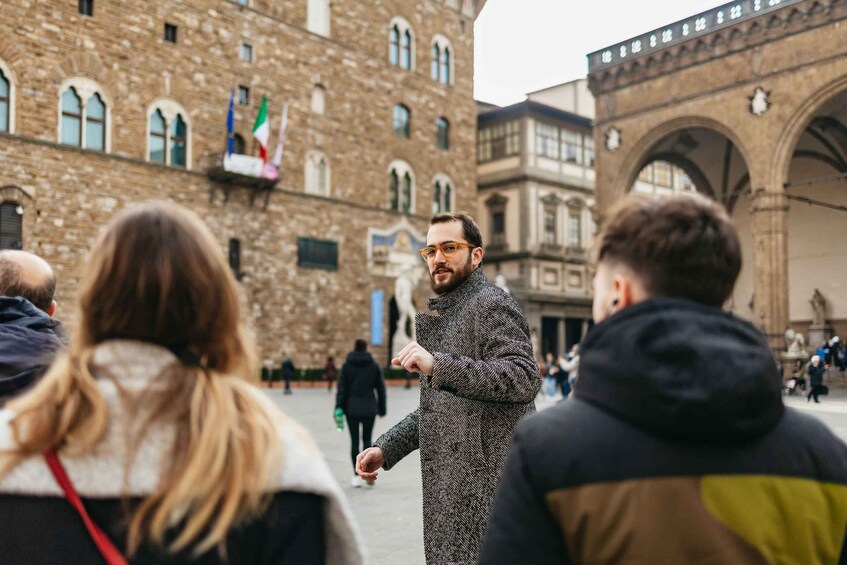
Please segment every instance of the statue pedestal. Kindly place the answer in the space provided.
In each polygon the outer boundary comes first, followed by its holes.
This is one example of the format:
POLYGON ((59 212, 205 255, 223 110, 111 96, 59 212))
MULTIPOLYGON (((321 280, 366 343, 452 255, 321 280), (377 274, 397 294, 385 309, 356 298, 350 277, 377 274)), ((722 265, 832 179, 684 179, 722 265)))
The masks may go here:
POLYGON ((828 342, 835 332, 832 327, 825 324, 814 324, 810 326, 809 333, 809 346, 812 350, 816 350, 824 341, 828 342))

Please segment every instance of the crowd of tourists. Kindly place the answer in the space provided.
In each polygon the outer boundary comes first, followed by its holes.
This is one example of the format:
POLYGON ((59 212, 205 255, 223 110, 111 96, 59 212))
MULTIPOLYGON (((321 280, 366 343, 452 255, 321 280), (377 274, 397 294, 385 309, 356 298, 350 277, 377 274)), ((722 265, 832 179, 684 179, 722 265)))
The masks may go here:
MULTIPOLYGON (((604 216, 594 255, 594 328, 566 355, 535 360, 526 321, 516 301, 483 274, 484 246, 479 226, 465 213, 434 215, 421 254, 435 295, 416 319, 415 339, 398 353, 391 364, 420 376, 420 406, 372 442, 373 419, 387 412, 381 369, 359 339, 340 368, 327 359, 328 391, 337 379, 335 416, 350 426, 353 487, 373 483, 415 450, 420 450, 425 560, 428 564, 781 563, 847 563, 847 446, 816 418, 783 405, 783 385, 771 350, 759 329, 723 310, 741 268, 741 246, 724 208, 703 196, 689 195, 625 197, 604 216), (535 414, 535 401, 543 383, 546 396, 567 399, 535 414)), ((45 260, 24 251, 0 251, 0 552, 0 563, 100 564, 361 564, 367 556, 346 497, 309 433, 279 409, 268 394, 252 383, 258 372, 251 335, 242 318, 235 279, 212 233, 196 214, 172 203, 147 203, 118 213, 93 245, 79 289, 72 335, 57 321, 56 276, 45 260)), ((840 347, 830 345, 807 367, 813 399, 825 366, 839 363, 840 347)), ((295 365, 287 355, 283 375, 288 393, 295 365)))

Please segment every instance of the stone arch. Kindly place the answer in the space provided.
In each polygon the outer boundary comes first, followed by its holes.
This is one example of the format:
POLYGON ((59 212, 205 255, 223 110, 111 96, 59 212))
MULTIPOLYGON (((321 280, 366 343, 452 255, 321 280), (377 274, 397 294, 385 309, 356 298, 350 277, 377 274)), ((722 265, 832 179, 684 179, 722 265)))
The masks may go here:
POLYGON ((800 103, 794 113, 786 122, 778 141, 774 155, 774 165, 771 170, 774 176, 769 180, 769 186, 781 186, 789 176, 789 171, 795 150, 807 126, 826 104, 838 96, 847 92, 847 76, 841 76, 820 88, 814 89, 813 93, 800 103))
POLYGON ((20 204, 27 203, 33 201, 34 197, 20 186, 15 184, 7 184, 3 185, 0 185, 0 202, 14 202, 20 204))
POLYGON ((650 156, 649 160, 645 162, 643 166, 646 166, 656 161, 665 161, 677 167, 685 172, 699 190, 714 199, 717 195, 711 183, 698 165, 693 161, 682 155, 671 152, 661 152, 650 156))
POLYGON ((52 74, 55 84, 62 84, 69 78, 77 76, 89 78, 99 83, 106 92, 104 93, 112 100, 116 100, 116 90, 114 78, 111 72, 102 62, 95 51, 87 51, 82 53, 76 53, 68 57, 65 61, 54 66, 52 74))
POLYGON ((674 119, 664 123, 653 129, 636 141, 628 154, 623 160, 618 173, 614 181, 613 190, 619 197, 632 186, 645 162, 649 160, 650 154, 660 142, 675 133, 688 129, 704 129, 713 131, 723 136, 734 144, 749 169, 751 161, 749 152, 740 139, 730 127, 713 119, 700 116, 687 116, 674 119))

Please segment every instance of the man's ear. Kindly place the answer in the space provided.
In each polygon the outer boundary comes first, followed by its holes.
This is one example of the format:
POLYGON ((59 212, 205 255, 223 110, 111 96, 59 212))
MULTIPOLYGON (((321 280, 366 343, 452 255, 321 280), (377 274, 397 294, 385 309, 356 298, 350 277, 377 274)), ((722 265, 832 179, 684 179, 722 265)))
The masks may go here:
POLYGON ((477 247, 472 249, 472 265, 475 269, 482 262, 483 254, 484 256, 484 251, 482 247, 477 247))
POLYGON ((49 317, 53 318, 58 308, 57 302, 53 299, 46 312, 47 313, 49 317))
POLYGON ((613 310, 617 311, 632 305, 634 300, 634 281, 624 273, 618 273, 613 276, 613 310))

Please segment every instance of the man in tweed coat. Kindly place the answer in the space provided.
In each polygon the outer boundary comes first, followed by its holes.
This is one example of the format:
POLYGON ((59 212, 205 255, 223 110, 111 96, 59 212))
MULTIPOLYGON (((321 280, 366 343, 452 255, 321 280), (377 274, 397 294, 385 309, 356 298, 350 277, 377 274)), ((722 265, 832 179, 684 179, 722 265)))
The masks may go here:
POLYGON ((460 213, 434 215, 427 236, 427 247, 422 251, 437 298, 430 299, 429 306, 437 315, 416 314, 416 341, 408 344, 391 363, 421 374, 420 406, 358 456, 357 471, 366 481, 375 481, 378 468, 390 469, 413 450, 420 448, 423 489, 424 539, 427 564, 436 565, 477 563, 493 498, 509 448, 514 427, 522 417, 535 410, 534 401, 542 382, 533 356, 527 324, 517 304, 506 292, 488 282, 480 267, 483 253, 480 229, 469 215, 460 213))

